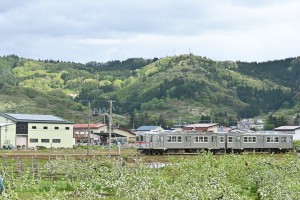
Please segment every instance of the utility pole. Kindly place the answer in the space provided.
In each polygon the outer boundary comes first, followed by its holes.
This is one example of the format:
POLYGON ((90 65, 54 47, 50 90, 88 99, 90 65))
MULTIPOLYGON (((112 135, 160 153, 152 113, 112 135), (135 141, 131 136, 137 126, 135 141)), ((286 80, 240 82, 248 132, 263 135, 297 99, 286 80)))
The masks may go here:
POLYGON ((112 125, 112 105, 113 101, 111 100, 109 100, 110 105, 109 114, 109 157, 111 157, 111 139, 112 125))
POLYGON ((90 155, 90 120, 91 116, 90 111, 90 100, 88 103, 88 135, 87 150, 87 155, 90 155))

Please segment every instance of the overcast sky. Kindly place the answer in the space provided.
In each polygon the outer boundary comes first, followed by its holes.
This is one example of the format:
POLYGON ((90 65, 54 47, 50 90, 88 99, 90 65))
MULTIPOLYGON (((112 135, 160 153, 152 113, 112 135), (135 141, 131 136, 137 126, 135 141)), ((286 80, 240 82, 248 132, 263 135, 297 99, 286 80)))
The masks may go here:
POLYGON ((89 61, 105 62, 111 60, 124 60, 128 58, 138 57, 149 58, 170 56, 191 53, 220 61, 226 60, 257 61, 265 61, 300 56, 300 1, 296 0, 151 0, 0 0, 0 56, 12 54, 27 58, 38 59, 50 59, 85 63, 89 61))

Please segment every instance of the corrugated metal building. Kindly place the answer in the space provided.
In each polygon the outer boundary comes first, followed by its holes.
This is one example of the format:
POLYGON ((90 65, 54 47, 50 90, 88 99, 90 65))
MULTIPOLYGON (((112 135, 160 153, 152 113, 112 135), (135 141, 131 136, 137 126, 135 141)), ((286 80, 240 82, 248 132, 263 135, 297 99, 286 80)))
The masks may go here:
POLYGON ((63 148, 73 147, 74 142, 73 135, 73 123, 69 121, 56 116, 50 115, 24 114, 16 114, 0 113, 0 143, 1 147, 6 146, 10 144, 16 147, 30 147, 43 146, 48 148, 53 147, 65 147, 63 148))

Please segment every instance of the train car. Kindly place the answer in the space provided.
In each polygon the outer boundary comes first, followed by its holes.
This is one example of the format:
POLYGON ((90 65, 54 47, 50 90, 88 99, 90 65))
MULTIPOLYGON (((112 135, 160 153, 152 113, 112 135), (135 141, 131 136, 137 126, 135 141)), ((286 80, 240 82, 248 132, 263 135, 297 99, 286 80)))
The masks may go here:
POLYGON ((167 154, 190 153, 197 153, 201 150, 209 151, 216 153, 237 152, 239 153, 245 151, 270 152, 285 152, 293 150, 292 139, 292 135, 273 133, 222 133, 200 132, 148 132, 146 133, 137 133, 136 142, 136 148, 145 154, 167 154))

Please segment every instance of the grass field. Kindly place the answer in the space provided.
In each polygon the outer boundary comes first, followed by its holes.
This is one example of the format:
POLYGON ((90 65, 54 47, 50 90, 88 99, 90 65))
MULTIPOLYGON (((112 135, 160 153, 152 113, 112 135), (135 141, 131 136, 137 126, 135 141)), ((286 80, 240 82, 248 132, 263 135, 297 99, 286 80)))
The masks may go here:
POLYGON ((225 199, 297 199, 300 195, 300 159, 294 154, 258 154, 252 153, 241 155, 215 155, 204 153, 198 155, 182 156, 139 156, 134 149, 122 149, 120 154, 118 148, 113 148, 108 156, 108 149, 94 149, 90 152, 90 156, 86 156, 86 149, 65 149, 29 151, 21 150, 1 150, 0 173, 4 180, 5 192, 1 195, 2 199, 52 199, 108 199, 112 200, 125 199, 225 199), (165 167, 155 168, 149 163, 163 163, 165 167), (44 156, 39 158, 39 154, 44 156))

